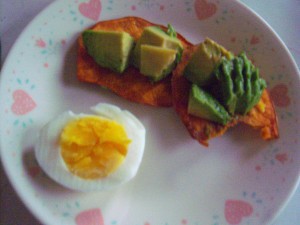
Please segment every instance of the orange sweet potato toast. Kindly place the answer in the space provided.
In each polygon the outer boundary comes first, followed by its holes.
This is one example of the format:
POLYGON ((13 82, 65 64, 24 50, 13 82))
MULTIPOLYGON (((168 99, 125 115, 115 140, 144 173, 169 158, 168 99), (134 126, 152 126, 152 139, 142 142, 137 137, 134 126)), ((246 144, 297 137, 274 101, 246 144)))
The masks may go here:
MULTIPOLYGON (((172 106, 172 99, 171 76, 169 76, 156 83, 152 83, 148 78, 140 74, 139 70, 130 65, 124 73, 120 74, 99 66, 87 52, 83 44, 82 36, 79 36, 78 43, 77 76, 80 81, 98 84, 109 89, 118 95, 128 100, 139 103, 159 107, 168 107, 172 106)), ((141 18, 135 17, 123 17, 125 18, 103 21, 96 24, 89 29, 98 30, 106 30, 123 31, 127 32, 136 40, 140 37, 145 27, 150 26, 158 26, 165 30, 164 26, 152 23, 141 18)), ((177 36, 181 41, 184 47, 191 45, 188 41, 183 38, 179 33, 177 36)))
POLYGON ((278 130, 277 119, 273 104, 267 91, 267 90, 264 91, 261 98, 260 103, 255 106, 246 116, 241 116, 234 119, 225 126, 211 121, 190 115, 189 115, 187 110, 188 104, 189 92, 191 84, 183 75, 183 71, 196 47, 191 45, 185 49, 181 61, 173 72, 172 81, 173 105, 176 111, 192 137, 205 146, 208 146, 208 141, 212 138, 223 135, 227 129, 236 125, 237 123, 242 122, 256 129, 260 129, 262 138, 266 140, 274 139, 279 137, 278 130))

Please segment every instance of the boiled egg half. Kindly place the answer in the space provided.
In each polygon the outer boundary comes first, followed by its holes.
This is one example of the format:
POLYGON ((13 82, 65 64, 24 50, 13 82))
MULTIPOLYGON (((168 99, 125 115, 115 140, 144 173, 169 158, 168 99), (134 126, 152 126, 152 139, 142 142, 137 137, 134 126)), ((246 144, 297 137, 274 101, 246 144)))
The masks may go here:
POLYGON ((101 103, 91 108, 93 114, 76 114, 71 111, 65 112, 52 120, 42 128, 37 142, 35 148, 35 155, 39 165, 47 175, 60 184, 68 188, 81 191, 97 191, 111 189, 116 187, 132 179, 136 174, 141 163, 144 151, 146 131, 142 123, 131 113, 116 106, 104 103, 101 103))

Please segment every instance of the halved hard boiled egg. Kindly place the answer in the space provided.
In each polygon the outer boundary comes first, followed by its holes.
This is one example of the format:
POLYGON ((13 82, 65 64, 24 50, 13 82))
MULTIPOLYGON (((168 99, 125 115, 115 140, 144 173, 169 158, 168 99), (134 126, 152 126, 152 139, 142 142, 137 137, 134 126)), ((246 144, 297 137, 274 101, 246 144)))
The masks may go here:
POLYGON ((141 163, 145 144, 145 136, 146 132, 142 123, 131 113, 116 106, 103 103, 101 103, 91 108, 93 114, 75 114, 71 111, 65 112, 52 120, 42 128, 35 149, 36 160, 47 175, 60 184, 68 188, 81 191, 97 191, 110 189, 128 181, 135 176, 141 163))

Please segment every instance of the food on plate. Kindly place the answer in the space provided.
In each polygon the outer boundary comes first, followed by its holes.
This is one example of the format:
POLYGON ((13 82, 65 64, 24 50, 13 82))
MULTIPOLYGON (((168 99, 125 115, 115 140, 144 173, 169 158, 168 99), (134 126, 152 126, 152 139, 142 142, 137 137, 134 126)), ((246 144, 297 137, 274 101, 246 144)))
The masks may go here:
POLYGON ((229 59, 233 58, 233 53, 227 50, 222 46, 218 44, 212 40, 207 37, 203 42, 198 45, 195 51, 192 55, 190 59, 183 72, 185 77, 191 82, 201 86, 209 84, 212 80, 213 76, 211 74, 221 58, 222 57, 229 59))
POLYGON ((149 26, 144 29, 140 37, 137 41, 136 45, 133 51, 132 62, 134 66, 140 69, 141 74, 148 76, 152 81, 156 82, 162 79, 170 74, 176 65, 176 63, 180 61, 182 52, 183 50, 183 46, 181 42, 177 37, 175 29, 169 24, 166 32, 158 26, 149 26))
POLYGON ((191 115, 216 122, 225 125, 231 120, 231 117, 227 111, 219 101, 214 98, 210 93, 205 91, 195 84, 192 84, 189 95, 188 106, 188 113, 191 115))
MULTIPOLYGON (((77 76, 80 81, 84 82, 95 83, 112 91, 125 99, 135 102, 148 105, 160 107, 171 107, 172 105, 171 76, 166 76, 163 78, 165 71, 166 64, 169 64, 170 59, 173 58, 173 51, 163 50, 160 49, 164 54, 163 58, 164 64, 160 64, 156 68, 152 68, 153 71, 148 70, 150 60, 143 63, 143 71, 147 76, 143 75, 138 67, 138 66, 129 65, 121 74, 110 69, 100 66, 95 61, 92 56, 88 53, 83 41, 82 35, 81 34, 78 40, 77 76), (150 72, 153 74, 153 80, 147 78, 150 72), (163 75, 161 80, 158 75, 163 75), (155 80, 159 80, 156 82, 152 82, 155 80)), ((99 22, 87 30, 98 31, 105 31, 109 32, 113 31, 120 32, 126 32, 133 38, 135 43, 137 43, 141 37, 146 27, 156 27, 149 29, 157 30, 153 32, 160 38, 160 35, 165 37, 164 33, 171 37, 166 40, 162 39, 160 40, 164 43, 157 47, 172 49, 170 46, 175 45, 181 46, 178 49, 191 45, 184 37, 177 33, 176 38, 174 30, 169 25, 169 28, 161 25, 155 24, 138 17, 126 17, 122 18, 104 21, 99 22), (172 42, 177 39, 181 42, 177 42, 172 42)), ((146 47, 143 51, 144 58, 145 57, 157 53, 156 49, 146 47)), ((180 56, 180 51, 177 52, 176 59, 180 56)), ((148 43, 152 46, 154 44, 148 43)))
POLYGON ((132 37, 128 33, 124 32, 116 31, 103 31, 101 30, 97 31, 91 30, 87 30, 82 33, 83 42, 86 49, 89 55, 94 59, 96 63, 105 68, 109 68, 118 73, 122 73, 128 67, 130 54, 133 48, 134 41, 132 37))
POLYGON ((171 49, 148 45, 143 45, 141 46, 140 61, 140 70, 141 74, 142 74, 149 77, 154 82, 156 82, 162 79, 166 76, 170 74, 173 69, 175 65, 175 61, 177 52, 175 50, 171 49))
MULTIPOLYGON (((247 124, 256 129, 260 129, 262 138, 268 140, 278 138, 278 128, 276 115, 272 101, 266 88, 266 84, 264 80, 260 78, 258 69, 251 63, 244 53, 236 56, 228 52, 223 46, 213 48, 216 49, 221 49, 216 57, 212 57, 216 51, 210 51, 211 47, 203 47, 203 43, 195 46, 190 46, 184 50, 181 62, 177 66, 173 72, 172 81, 172 88, 174 107, 191 136, 202 144, 207 146, 210 139, 224 134, 228 128, 232 127, 241 122, 247 124), (211 58, 213 62, 206 68, 202 70, 202 63, 198 63, 193 54, 204 55, 208 52, 207 56, 205 60, 211 58), (202 73, 205 71, 204 75, 194 74, 188 74, 191 70, 202 73), (189 65, 192 70, 185 68, 189 65), (197 79, 202 76, 203 79, 197 79)), ((205 43, 211 43, 218 44, 206 38, 205 43)), ((204 58, 200 56, 199 60, 204 58)))
POLYGON ((91 108, 94 114, 75 114, 70 111, 65 112, 52 120, 42 128, 35 149, 36 158, 39 164, 46 174, 60 184, 68 188, 81 191, 99 191, 114 188, 132 179, 136 174, 141 163, 145 144, 145 129, 142 123, 132 114, 113 105, 101 103, 91 108))
POLYGON ((244 123, 261 131, 262 138, 266 140, 278 138, 278 127, 276 114, 269 94, 266 88, 266 81, 260 77, 259 70, 247 57, 244 52, 236 55, 216 42, 208 38, 196 45, 191 44, 170 25, 166 27, 158 25, 137 17, 126 17, 118 19, 102 21, 82 33, 79 39, 79 45, 77 69, 78 79, 85 82, 96 83, 111 90, 120 96, 130 101, 155 106, 173 106, 192 137, 207 146, 210 139, 224 134, 228 128, 232 127, 239 123, 244 123), (117 40, 102 42, 107 46, 99 48, 100 44, 85 38, 86 35, 98 36, 101 32, 109 37, 117 35, 117 40), (106 54, 114 58, 113 63, 109 63, 106 54), (111 42, 117 42, 114 47, 109 47, 107 43, 111 42))
POLYGON ((244 52, 238 56, 231 60, 226 59, 222 58, 219 64, 216 68, 214 72, 215 77, 217 81, 214 85, 212 92, 213 92, 218 100, 224 105, 231 115, 239 114, 244 115, 248 113, 259 101, 261 97, 262 93, 266 87, 266 81, 260 77, 258 68, 253 65, 247 57, 244 52))

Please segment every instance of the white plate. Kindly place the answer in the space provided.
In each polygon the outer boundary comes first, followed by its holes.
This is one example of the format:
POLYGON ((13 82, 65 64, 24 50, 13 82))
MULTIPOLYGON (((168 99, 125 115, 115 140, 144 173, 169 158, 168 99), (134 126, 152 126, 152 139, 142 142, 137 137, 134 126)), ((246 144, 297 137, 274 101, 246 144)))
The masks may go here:
POLYGON ((199 0, 172 1, 142 0, 127 1, 105 0, 76 0, 70 1, 58 0, 52 4, 32 21, 19 38, 8 56, 1 75, 1 116, 1 158, 9 178, 20 197, 35 216, 44 224, 75 224, 79 225, 93 223, 99 225, 162 225, 243 224, 267 224, 277 215, 295 189, 298 182, 300 168, 299 133, 300 109, 299 72, 287 49, 270 27, 249 9, 237 1, 199 0), (236 53, 245 50, 256 65, 260 67, 261 73, 268 83, 268 88, 271 92, 279 119, 280 139, 268 142, 262 141, 257 133, 245 126, 239 126, 232 129, 222 137, 212 140, 208 149, 191 139, 172 108, 156 108, 140 105, 126 101, 108 91, 92 85, 80 83, 76 79, 76 40, 80 32, 97 21, 122 17, 128 15, 140 16, 153 22, 166 25, 170 23, 191 42, 198 43, 206 37, 212 38, 236 53), (40 128, 54 116, 68 109, 78 112, 88 112, 89 107, 99 102, 109 102, 134 113, 144 124, 147 130, 146 148, 141 167, 135 179, 114 191, 84 194, 67 190, 50 180, 38 167, 33 154, 33 146, 40 128))

